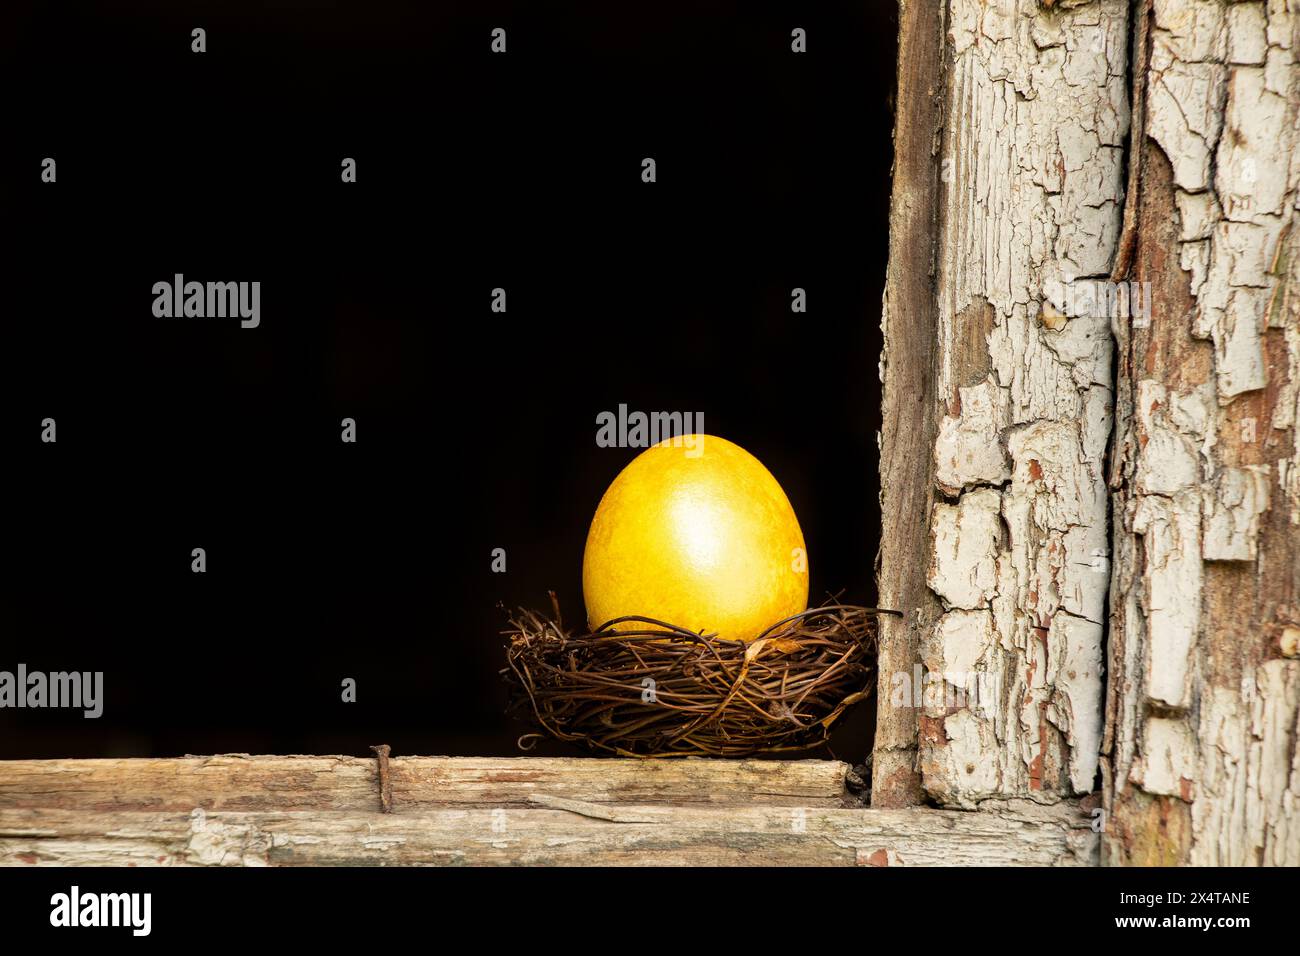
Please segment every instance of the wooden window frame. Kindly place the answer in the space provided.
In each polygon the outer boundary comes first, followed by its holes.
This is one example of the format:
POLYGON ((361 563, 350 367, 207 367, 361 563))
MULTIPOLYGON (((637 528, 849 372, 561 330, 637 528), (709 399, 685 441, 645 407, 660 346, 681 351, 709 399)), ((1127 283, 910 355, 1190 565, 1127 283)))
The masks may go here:
POLYGON ((883 301, 880 604, 905 614, 882 619, 870 806, 840 762, 406 757, 202 757, 165 760, 0 762, 0 864, 644 863, 703 864, 1300 864, 1300 747, 1300 439, 1300 230, 1283 224, 1295 186, 1276 158, 1300 154, 1300 88, 1255 95, 1294 67, 1300 42, 1259 41, 1300 29, 1300 18, 1267 4, 1211 5, 1224 19, 1186 15, 1193 0, 1004 0, 901 0, 889 261, 883 301), (1043 290, 1062 261, 1099 283, 1150 282, 1166 314, 1156 323, 1073 324, 1043 290), (944 670, 975 642, 981 663, 1014 682, 993 713, 892 701, 895 677, 944 670), (1190 133, 1185 116, 1204 114, 1250 136, 1190 133), (1242 326, 1200 276, 1260 313, 1242 326), (1073 515, 1034 540, 1033 508, 1073 515), (1240 431, 1243 408, 1269 429, 1263 442, 1240 431), (1104 558, 1093 578, 1075 569, 1091 555, 1104 558), (1171 619, 1169 594, 1195 605, 1171 619), (1008 149, 1048 150, 1024 161, 1008 149), (969 550, 971 534, 993 541, 969 550))

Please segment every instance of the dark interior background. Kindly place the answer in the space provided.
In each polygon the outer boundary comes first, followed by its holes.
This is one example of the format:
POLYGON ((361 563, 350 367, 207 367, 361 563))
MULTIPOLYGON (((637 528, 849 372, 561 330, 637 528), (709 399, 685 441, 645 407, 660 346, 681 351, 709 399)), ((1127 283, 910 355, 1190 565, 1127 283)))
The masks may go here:
MULTIPOLYGON (((5 497, 0 615, 0 669, 105 671, 105 714, 0 709, 0 758, 176 755, 227 751, 357 753, 385 741, 398 753, 511 755, 525 726, 503 717, 503 607, 545 604, 555 588, 570 619, 581 619, 580 556, 599 495, 637 450, 596 447, 596 414, 618 408, 703 412, 706 431, 737 441, 767 464, 793 501, 809 546, 812 596, 872 602, 876 546, 879 315, 886 251, 896 20, 889 2, 761 3, 158 3, 6 3, 0 37, 7 95, 2 179, 6 274, 1 349, 5 497), (178 272, 195 281, 262 281, 262 324, 152 317, 152 285, 178 272), (508 29, 508 54, 488 52, 492 27, 508 29), (341 417, 358 420, 358 444, 339 442, 341 417), (358 160, 358 184, 338 181, 343 156, 358 160), (807 288, 808 314, 789 312, 793 286, 807 288), (489 312, 492 287, 507 288, 508 313, 489 312), (43 417, 57 418, 58 444, 39 442, 43 417), (794 26, 808 30, 808 54, 789 52, 794 26), (57 159, 58 183, 39 182, 42 157, 57 159), (208 573, 190 573, 191 548, 207 549, 208 573), (207 29, 208 53, 190 53, 192 27, 207 29), (658 160, 658 183, 639 181, 644 156, 658 160), (492 548, 507 549, 508 573, 490 572, 492 548), (342 678, 358 680, 358 702, 340 702, 342 678)), ((869 749, 872 707, 856 711, 831 744, 837 756, 857 760, 869 749)), ((577 753, 555 743, 537 753, 577 753)))

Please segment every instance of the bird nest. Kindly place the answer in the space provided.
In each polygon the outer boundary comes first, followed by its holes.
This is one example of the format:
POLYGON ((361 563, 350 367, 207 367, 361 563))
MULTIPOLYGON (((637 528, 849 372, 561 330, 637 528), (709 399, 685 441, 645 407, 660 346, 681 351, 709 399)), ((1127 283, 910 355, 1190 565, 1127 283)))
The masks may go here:
MULTIPOLYGON (((566 631, 553 593, 551 618, 523 608, 509 620, 507 666, 501 673, 510 687, 510 710, 531 720, 549 736, 620 756, 744 756, 758 753, 805 751, 826 741, 834 724, 850 707, 872 696, 875 680, 877 609, 838 604, 823 605, 775 624, 751 641, 728 640, 637 615, 617 618, 586 634, 566 631)), ((522 736, 519 746, 529 750, 540 733, 522 736)))

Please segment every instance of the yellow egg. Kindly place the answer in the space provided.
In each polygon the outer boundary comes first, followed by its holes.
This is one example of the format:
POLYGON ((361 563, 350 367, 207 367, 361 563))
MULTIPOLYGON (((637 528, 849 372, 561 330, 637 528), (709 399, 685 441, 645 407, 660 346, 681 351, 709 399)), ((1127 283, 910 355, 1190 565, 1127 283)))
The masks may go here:
MULTIPOLYGON (((728 639, 752 640, 775 622, 807 609, 808 567, 801 528, 783 489, 762 463, 739 446, 716 436, 696 435, 661 442, 638 455, 615 479, 600 501, 588 535, 584 554, 583 587, 589 626, 594 630, 613 618, 629 615, 648 617, 728 639)), ((625 623, 620 631, 646 627, 625 623)))

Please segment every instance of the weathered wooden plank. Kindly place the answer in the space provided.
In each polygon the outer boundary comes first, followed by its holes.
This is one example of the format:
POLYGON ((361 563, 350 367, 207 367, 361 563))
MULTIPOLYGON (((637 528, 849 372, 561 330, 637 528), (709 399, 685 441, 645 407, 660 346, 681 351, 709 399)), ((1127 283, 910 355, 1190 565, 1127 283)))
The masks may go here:
POLYGON ((743 806, 682 808, 660 805, 606 804, 537 796, 548 807, 494 808, 479 805, 388 814, 374 810, 275 812, 211 811, 102 811, 0 808, 0 865, 136 865, 253 866, 278 865, 801 865, 849 866, 948 865, 1091 865, 1096 863, 1098 839, 1085 816, 1070 805, 1043 806, 1028 802, 986 803, 980 812, 743 806))
POLYGON ((877 559, 877 587, 880 606, 905 612, 903 619, 883 614, 879 620, 877 716, 873 751, 872 804, 880 808, 919 805, 924 799, 917 764, 918 709, 909 703, 899 705, 891 695, 893 674, 910 674, 919 658, 920 637, 939 615, 938 601, 926 584, 930 516, 935 496, 931 449, 936 435, 939 411, 934 364, 937 324, 933 266, 936 239, 938 170, 936 156, 941 119, 940 76, 943 58, 944 4, 903 0, 899 5, 898 84, 889 233, 890 247, 882 314, 883 349, 880 364, 882 387, 882 430, 880 436, 881 545, 877 559))
POLYGON ((1146 11, 1145 112, 1132 140, 1143 152, 1131 277, 1148 288, 1155 307, 1146 322, 1118 324, 1120 381, 1112 459, 1115 556, 1109 641, 1111 679, 1105 745, 1107 862, 1127 864, 1300 865, 1300 670, 1295 639, 1300 633, 1300 295, 1300 228, 1300 13, 1286 2, 1224 4, 1205 0, 1156 0, 1146 11))
MULTIPOLYGON (((935 278, 937 325, 933 340, 936 386, 942 412, 932 450, 937 499, 931 511, 927 553, 928 583, 943 606, 940 618, 921 638, 920 655, 930 687, 920 688, 904 674, 902 686, 920 706, 919 759, 925 792, 942 805, 972 807, 989 798, 1067 799, 1094 789, 1101 733, 1103 627, 1108 579, 1107 497, 1103 465, 1111 426, 1112 385, 1111 311, 1083 295, 1110 271, 1120 231, 1129 107, 1126 85, 1129 3, 1125 0, 1053 4, 1025 1, 946 0, 947 62, 934 78, 944 97, 935 278)), ((881 697, 895 689, 882 661, 881 697)))
POLYGON ((878 600, 907 613, 905 621, 882 620, 873 803, 878 806, 917 803, 922 789, 942 805, 971 807, 986 799, 1019 796, 1064 799, 1093 790, 1102 728, 1102 628, 1108 578, 1107 499, 1103 469, 1112 404, 1110 314, 1077 306, 1074 283, 1109 273, 1120 230, 1129 99, 1125 85, 1129 6, 1124 0, 1058 5, 1023 1, 946 0, 937 4, 901 3, 898 111, 889 272, 886 287, 881 487, 883 524, 878 600))
MULTIPOLYGON (((538 793, 596 803, 617 802, 839 807, 853 802, 845 787, 846 763, 818 760, 781 761, 672 759, 394 757, 389 761, 395 808, 408 810, 453 805, 525 806, 538 793)), ((321 811, 371 810, 380 806, 376 759, 344 756, 252 756, 235 754, 171 759, 0 761, 0 809, 128 810, 321 811)))

